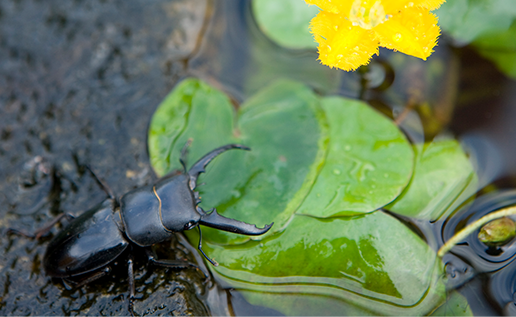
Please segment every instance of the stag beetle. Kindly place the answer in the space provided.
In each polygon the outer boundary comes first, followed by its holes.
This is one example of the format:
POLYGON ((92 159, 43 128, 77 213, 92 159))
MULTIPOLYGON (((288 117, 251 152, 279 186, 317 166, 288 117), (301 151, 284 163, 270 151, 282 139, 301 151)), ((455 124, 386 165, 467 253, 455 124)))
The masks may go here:
MULTIPOLYGON (((89 169, 109 196, 106 200, 75 218, 68 214, 62 214, 44 227, 36 231, 33 236, 11 228, 10 232, 24 235, 28 237, 39 238, 45 234, 64 217, 72 219, 48 244, 43 261, 43 265, 47 275, 64 279, 82 286, 108 273, 108 265, 132 244, 145 248, 171 238, 174 233, 198 227, 200 235, 198 249, 209 262, 216 266, 215 262, 206 255, 202 249, 202 236, 199 224, 221 230, 247 235, 260 235, 265 233, 272 227, 273 222, 261 229, 254 225, 221 216, 214 207, 210 212, 206 212, 198 205, 201 201, 198 192, 194 191, 197 185, 198 176, 205 171, 205 167, 218 155, 230 149, 251 150, 247 146, 230 144, 214 149, 200 159, 187 171, 186 164, 187 149, 189 141, 181 152, 180 162, 184 171, 168 174, 151 185, 135 189, 125 194, 117 201, 108 186, 89 169), (79 279, 80 283, 73 281, 79 279)), ((167 267, 184 268, 195 265, 179 260, 157 260, 148 248, 149 262, 167 267)), ((132 303, 135 295, 132 257, 130 253, 128 263, 130 296, 129 301, 129 311, 133 313, 132 303)))

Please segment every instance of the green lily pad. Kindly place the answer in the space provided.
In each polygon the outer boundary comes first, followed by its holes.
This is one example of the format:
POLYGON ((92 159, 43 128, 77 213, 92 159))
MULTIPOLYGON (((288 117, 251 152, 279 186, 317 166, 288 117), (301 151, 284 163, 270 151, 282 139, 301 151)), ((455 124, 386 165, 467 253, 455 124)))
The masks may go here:
MULTIPOLYGON (((215 207, 225 216, 261 226, 274 221, 273 229, 266 235, 251 238, 203 227, 203 247, 207 254, 219 262, 218 268, 211 267, 217 279, 241 291, 249 302, 273 308, 288 315, 324 314, 429 314, 444 302, 443 265, 426 243, 398 220, 380 211, 372 212, 396 198, 409 181, 414 161, 412 150, 406 139, 392 122, 360 102, 339 97, 319 98, 305 85, 290 81, 281 81, 271 84, 249 99, 237 111, 222 93, 195 79, 189 79, 182 82, 160 106, 151 123, 149 147, 153 163, 162 174, 180 166, 177 160, 181 148, 189 137, 193 139, 190 158, 191 163, 213 148, 228 143, 242 143, 253 148, 250 152, 232 150, 215 159, 200 180, 207 184, 199 187, 204 209, 215 207), (167 130, 165 121, 176 129, 167 130)), ((193 241, 198 241, 197 231, 189 231, 186 235, 193 241)))
MULTIPOLYGON (((389 203, 399 195, 408 183, 412 172, 413 156, 412 149, 403 134, 391 121, 362 102, 339 97, 318 98, 306 86, 290 81, 281 81, 266 88, 245 102, 236 114, 227 98, 221 93, 198 81, 192 79, 182 83, 167 97, 154 116, 149 135, 149 151, 157 173, 161 175, 174 168, 179 168, 178 162, 171 153, 178 153, 188 138, 194 138, 190 158, 197 158, 217 146, 227 143, 242 143, 253 148, 250 153, 228 153, 215 160, 200 180, 208 185, 199 188, 205 210, 216 206, 219 212, 226 216, 262 226, 275 221, 274 231, 281 231, 294 212, 317 217, 329 217, 369 213, 389 203), (168 130, 167 121, 172 128, 168 130)), ((222 244, 243 242, 250 238, 211 229, 207 237, 222 244)))
POLYGON ((380 211, 364 216, 321 219, 296 214, 284 232, 269 236, 261 241, 251 241, 242 245, 225 247, 206 242, 204 250, 220 264, 214 268, 216 277, 238 290, 244 290, 243 294, 250 303, 273 308, 287 315, 321 315, 342 314, 395 315, 403 314, 414 315, 428 314, 445 301, 444 286, 441 278, 442 264, 428 245, 409 229, 394 218, 380 211))
POLYGON ((476 0, 456 0, 452 1, 448 1, 434 12, 439 18, 439 24, 443 30, 454 37, 454 39, 460 43, 467 44, 473 41, 480 36, 495 32, 503 32, 509 27, 516 17, 516 7, 513 0, 482 1, 476 0))
POLYGON ((402 191, 410 181, 413 165, 413 152, 404 135, 392 121, 362 102, 338 97, 323 98, 323 108, 328 119, 330 140, 329 149, 323 168, 319 174, 315 184, 297 213, 311 215, 317 217, 347 216, 371 212, 393 201, 402 191))
POLYGON ((252 3, 253 14, 258 25, 262 32, 279 45, 289 48, 298 49, 315 49, 317 44, 309 31, 309 21, 318 13, 319 9, 315 6, 309 6, 302 0, 253 0, 252 3))
POLYGON ((516 41, 514 40, 516 35, 516 6, 514 0, 481 1, 475 0, 455 0, 447 2, 434 12, 439 16, 439 24, 445 32, 449 33, 458 43, 465 44, 472 43, 481 55, 493 61, 501 71, 512 78, 516 78, 516 41))
MULTIPOLYGON (((162 103, 152 119, 149 135, 149 151, 158 176, 180 166, 178 159, 181 148, 189 138, 193 138, 188 161, 193 162, 212 149, 228 143, 241 143, 253 149, 249 152, 234 150, 223 154, 209 165, 206 173, 200 177, 199 183, 207 183, 199 188, 203 202, 202 206, 207 210, 214 207, 225 216, 261 226, 274 222, 272 232, 281 230, 307 194, 316 176, 325 154, 327 141, 325 116, 319 105, 319 100, 309 88, 296 82, 280 81, 266 88, 245 102, 237 112, 228 99, 222 93, 195 79, 189 79, 182 82, 162 103), (172 128, 166 126, 167 121, 172 128)), ((206 238, 221 244, 246 242, 250 237, 209 228, 204 228, 206 238)))
POLYGON ((231 124, 234 114, 230 101, 225 94, 195 79, 187 79, 177 86, 165 99, 153 115, 149 129, 148 144, 151 163, 157 175, 162 176, 174 169, 182 169, 179 160, 179 154, 187 139, 195 135, 190 135, 192 129, 209 129, 209 133, 205 133, 203 138, 197 139, 191 148, 189 158, 199 158, 210 150, 225 143, 230 143, 236 139, 231 137, 233 132, 231 124), (202 113, 208 113, 214 117, 203 117, 202 113), (219 135, 225 135, 225 139, 220 140, 219 135))
POLYGON ((515 15, 515 19, 510 28, 502 32, 497 32, 489 33, 479 37, 473 44, 481 55, 493 61, 500 70, 514 79, 516 79, 516 40, 515 42, 516 34, 516 13, 515 15))
POLYGON ((423 219, 434 220, 448 215, 474 194, 477 190, 478 178, 471 163, 458 142, 454 140, 447 140, 423 144, 418 144, 413 146, 416 156, 414 173, 410 184, 396 200, 385 208, 393 212, 406 216, 423 219))
POLYGON ((474 316, 467 301, 465 297, 458 292, 454 290, 448 296, 445 303, 433 312, 430 316, 474 316))

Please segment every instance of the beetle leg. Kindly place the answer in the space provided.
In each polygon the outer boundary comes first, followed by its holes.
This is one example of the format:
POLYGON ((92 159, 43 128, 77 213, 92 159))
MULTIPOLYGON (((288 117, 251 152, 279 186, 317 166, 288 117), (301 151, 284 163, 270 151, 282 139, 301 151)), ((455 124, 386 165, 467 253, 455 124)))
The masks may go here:
POLYGON ((190 267, 202 272, 207 280, 208 277, 207 274, 204 272, 196 265, 187 261, 181 260, 160 259, 156 259, 156 255, 152 249, 147 248, 146 250, 145 248, 146 254, 147 252, 148 261, 155 265, 157 265, 169 268, 180 269, 186 269, 190 267))
POLYGON ((102 270, 94 273, 85 277, 78 282, 68 278, 65 278, 65 280, 73 285, 73 288, 79 288, 96 280, 110 273, 111 271, 110 267, 106 267, 102 270))
POLYGON ((128 309, 132 317, 133 315, 134 317, 133 300, 134 302, 135 292, 134 269, 133 266, 133 258, 132 254, 133 253, 129 254, 128 265, 128 273, 129 293, 129 300, 128 309))
POLYGON ((232 149, 236 149, 249 150, 251 149, 243 145, 235 144, 227 144, 229 145, 222 146, 213 150, 204 156, 200 159, 192 166, 188 172, 190 179, 189 185, 192 190, 196 188, 196 184, 198 176, 205 171, 206 166, 217 156, 222 153, 226 151, 232 149))
POLYGON ((165 267, 172 268, 185 269, 189 267, 192 267, 198 269, 198 268, 195 264, 182 260, 159 259, 156 258, 156 254, 150 249, 148 248, 145 250, 147 254, 148 260, 150 262, 153 264, 165 267))
POLYGON ((68 221, 69 221, 75 218, 74 216, 68 213, 63 213, 53 219, 42 227, 38 229, 32 234, 27 233, 21 230, 10 228, 7 231, 7 235, 14 234, 20 235, 30 239, 35 239, 37 240, 44 236, 52 229, 54 225, 58 223, 61 219, 66 217, 68 221))
POLYGON ((198 249, 201 253, 212 265, 217 266, 218 266, 218 263, 215 261, 211 259, 206 255, 202 249, 202 234, 200 226, 197 226, 197 227, 199 231, 199 240, 198 249))

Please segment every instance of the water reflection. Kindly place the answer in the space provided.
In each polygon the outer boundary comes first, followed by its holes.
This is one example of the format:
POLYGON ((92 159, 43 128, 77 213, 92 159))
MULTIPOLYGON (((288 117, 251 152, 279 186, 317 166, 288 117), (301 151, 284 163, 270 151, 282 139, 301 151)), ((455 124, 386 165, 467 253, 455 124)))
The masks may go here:
MULTIPOLYGON (((451 250, 451 254, 446 255, 443 260, 447 263, 447 270, 449 281, 449 287, 459 287, 476 275, 476 283, 485 278, 487 286, 487 297, 496 304, 499 311, 510 315, 515 312, 516 278, 516 240, 514 239, 505 245, 496 247, 490 247, 482 243, 478 238, 479 228, 451 250)), ((516 204, 516 190, 505 190, 487 194, 477 198, 471 206, 460 211, 448 220, 443 226, 442 235, 444 241, 448 240, 457 232, 469 224, 496 210, 516 204)), ((483 297, 482 291, 479 287, 474 297, 483 297)), ((479 312, 483 314, 488 314, 484 305, 479 312)))
MULTIPOLYGON (((479 272, 492 272, 501 269, 512 261, 516 255, 516 239, 503 246, 498 247, 494 250, 479 241, 478 236, 479 228, 458 245, 453 248, 451 252, 464 258, 479 272)), ((443 228, 443 240, 447 241, 457 232, 469 224, 494 211, 508 206, 516 204, 516 190, 508 190, 487 194, 476 199, 474 203, 468 208, 464 209, 449 219, 445 224, 443 228)))
MULTIPOLYGON (((197 76, 223 89, 239 101, 243 101, 269 82, 279 77, 287 77, 305 82, 323 94, 336 94, 367 100, 373 106, 391 118, 404 117, 396 121, 412 142, 432 141, 437 136, 449 135, 448 130, 450 120, 456 120, 453 114, 459 89, 460 65, 458 58, 446 45, 444 38, 431 60, 426 63, 397 54, 391 56, 382 52, 378 62, 362 72, 348 73, 330 70, 317 64, 315 51, 282 49, 261 33, 255 24, 248 1, 224 1, 216 4, 201 50, 190 62, 190 71, 197 76)), ((470 298, 484 298, 482 291, 483 279, 490 279, 490 275, 508 268, 514 257, 513 243, 493 251, 478 241, 477 236, 473 234, 443 258, 446 268, 446 287, 450 290, 459 289, 470 298)), ((431 248, 435 250, 459 230, 469 223, 496 209, 516 202, 516 192, 484 195, 470 207, 458 213, 445 222, 439 221, 434 223, 410 219, 403 219, 419 234, 424 237, 431 248)), ((481 179, 481 188, 501 176, 504 169, 500 167, 502 157, 498 148, 493 148, 491 140, 472 134, 464 134, 462 138, 475 162, 481 179)), ((479 313, 490 314, 495 312, 489 305, 489 299, 473 300, 473 304, 479 313)), ((236 302, 241 297, 231 296, 236 302)), ((340 169, 334 173, 344 172, 340 169)))

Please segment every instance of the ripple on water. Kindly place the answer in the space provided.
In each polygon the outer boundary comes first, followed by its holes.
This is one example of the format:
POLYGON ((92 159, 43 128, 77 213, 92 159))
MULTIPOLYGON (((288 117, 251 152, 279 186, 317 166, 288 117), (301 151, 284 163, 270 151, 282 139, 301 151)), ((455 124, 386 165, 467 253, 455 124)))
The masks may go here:
MULTIPOLYGON (((477 229, 452 249, 450 256, 456 255, 471 265, 474 269, 475 273, 487 273, 488 280, 487 282, 489 295, 504 314, 513 315, 516 313, 516 260, 516 238, 505 245, 497 247, 490 247, 481 242, 478 238, 479 229, 477 229)), ((449 219, 444 225, 442 231, 442 235, 444 242, 449 240, 452 236, 466 226, 486 215, 502 208, 516 205, 516 190, 505 190, 484 195, 476 199, 471 206, 460 211, 449 219)), ((452 265, 448 270, 459 270, 452 265)))
MULTIPOLYGON (((498 270, 509 264, 516 257, 516 240, 513 240, 506 245, 494 248, 487 246, 478 239, 479 228, 477 230, 468 236, 456 246, 452 250, 451 252, 468 260, 477 271, 486 273, 498 270)), ((487 194, 476 199, 474 203, 469 207, 460 211, 449 219, 444 225, 442 232, 443 240, 447 241, 455 234, 463 228, 490 213, 499 209, 516 204, 516 190, 508 190, 487 194)))

